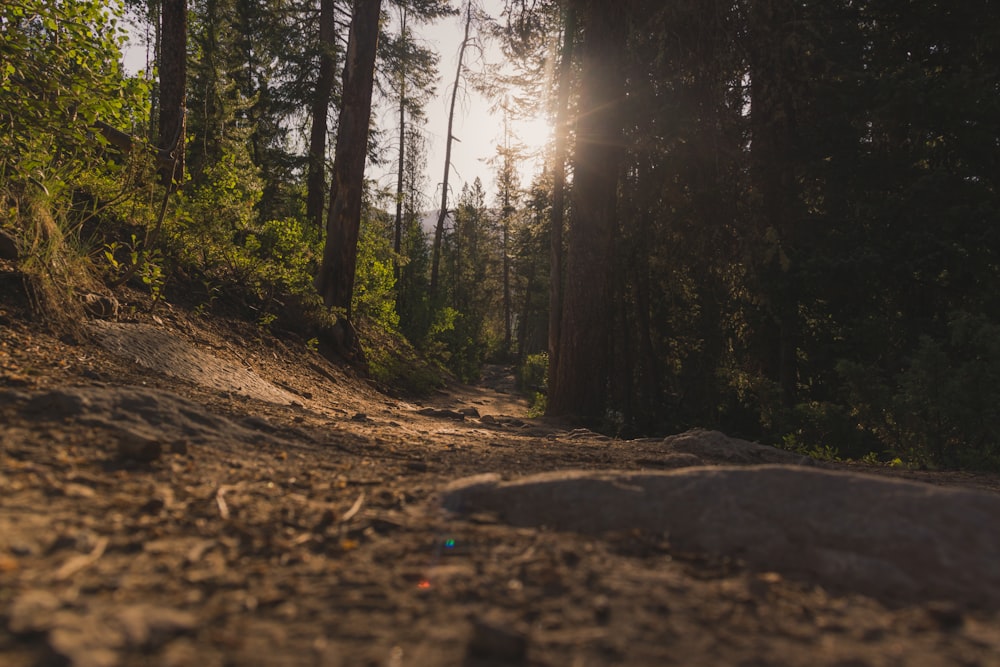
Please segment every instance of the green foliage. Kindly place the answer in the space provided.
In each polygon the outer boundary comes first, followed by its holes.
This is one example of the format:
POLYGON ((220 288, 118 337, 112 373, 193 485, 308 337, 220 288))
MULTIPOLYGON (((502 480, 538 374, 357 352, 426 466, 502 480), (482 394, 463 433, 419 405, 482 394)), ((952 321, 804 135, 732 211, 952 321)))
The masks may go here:
MULTIPOLYGON (((128 206, 139 225, 148 217, 138 195, 147 191, 141 182, 146 160, 139 150, 125 160, 93 126, 98 119, 126 131, 140 125, 147 115, 149 87, 144 80, 124 77, 120 64, 124 30, 118 26, 122 4, 95 0, 62 3, 51 0, 21 0, 0 4, 0 160, 0 223, 18 239, 23 259, 20 269, 28 276, 37 310, 55 323, 67 324, 82 317, 76 294, 102 288, 88 254, 105 243, 105 233, 116 233, 128 206), (116 229, 102 229, 105 220, 116 221, 116 229)), ((155 286, 161 277, 152 269, 144 276, 155 286)))
POLYGON ((0 23, 4 36, 0 44, 0 176, 11 185, 32 182, 43 184, 50 194, 57 195, 85 171, 95 167, 106 140, 91 129, 97 119, 127 128, 132 126, 147 98, 148 86, 142 80, 124 78, 120 68, 121 48, 126 32, 117 24, 122 12, 120 3, 101 0, 81 0, 74 2, 58 2, 54 0, 21 0, 0 4, 0 23))
POLYGON ((318 257, 320 240, 316 229, 295 218, 260 221, 255 206, 261 197, 263 185, 243 143, 233 140, 219 160, 205 167, 198 183, 178 198, 176 213, 168 218, 164 227, 167 253, 184 274, 194 277, 206 286, 207 305, 220 292, 242 299, 244 303, 260 311, 258 321, 270 324, 274 314, 289 296, 304 298, 312 293, 311 278, 318 257))
POLYGON ((432 328, 432 340, 443 345, 445 363, 450 370, 466 380, 477 379, 482 362, 502 348, 503 326, 499 266, 502 251, 493 218, 485 203, 486 194, 478 177, 471 185, 464 185, 458 201, 452 229, 447 230, 442 245, 442 282, 445 287, 442 307, 432 328))
POLYGON ((479 324, 454 308, 444 307, 436 312, 436 317, 430 329, 425 349, 432 358, 439 359, 453 373, 464 381, 471 381, 478 379, 485 356, 485 351, 480 339, 481 329, 479 324))
POLYGON ((154 305, 161 297, 165 279, 162 252, 157 248, 147 248, 142 240, 138 239, 136 235, 132 234, 129 242, 112 241, 104 244, 100 254, 106 263, 106 275, 112 284, 116 284, 135 274, 150 292, 154 305))
POLYGON ((516 375, 518 388, 532 397, 532 403, 529 409, 529 417, 539 417, 545 414, 548 402, 548 398, 545 389, 548 384, 549 358, 547 353, 543 352, 535 354, 527 355, 517 369, 516 375))
POLYGON ((898 372, 844 360, 837 366, 847 386, 850 406, 861 423, 879 438, 887 449, 916 464, 941 464, 954 466, 997 468, 1000 463, 1000 326, 985 315, 957 312, 952 314, 943 336, 922 335, 898 372))
POLYGON ((442 368, 422 355, 399 333, 367 320, 360 320, 361 342, 371 377, 390 393, 420 397, 429 395, 432 391, 443 386, 446 374, 442 368))
POLYGON ((547 353, 544 352, 540 353, 527 355, 517 370, 517 379, 518 387, 523 390, 544 388, 548 385, 549 358, 547 353))
POLYGON ((390 331, 398 331, 399 317, 396 311, 395 279, 392 249, 386 233, 386 221, 370 210, 362 220, 359 237, 355 286, 352 309, 356 315, 370 319, 384 329, 390 331))

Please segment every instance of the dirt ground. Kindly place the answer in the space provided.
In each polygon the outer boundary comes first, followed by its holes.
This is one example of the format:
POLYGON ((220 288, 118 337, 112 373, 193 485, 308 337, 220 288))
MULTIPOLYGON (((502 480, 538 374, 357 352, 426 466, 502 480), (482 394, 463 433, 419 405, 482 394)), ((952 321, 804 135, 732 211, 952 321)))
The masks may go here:
MULTIPOLYGON (((489 368, 480 387, 455 385, 423 402, 393 397, 293 340, 280 340, 251 326, 198 317, 166 304, 149 313, 90 324, 87 334, 59 339, 27 320, 25 305, 3 293, 0 307, 0 663, 6 666, 225 665, 392 666, 800 665, 875 666, 1000 665, 1000 617, 997 610, 946 600, 898 602, 672 547, 668 535, 626 529, 597 536, 504 525, 494 513, 455 515, 442 509, 438 496, 455 479, 492 471, 508 479, 551 470, 658 470, 684 464, 664 457, 655 440, 619 441, 563 424, 526 418, 527 406, 504 369, 489 368)), ((997 476, 967 473, 922 473, 876 469, 880 473, 998 493, 997 476)))

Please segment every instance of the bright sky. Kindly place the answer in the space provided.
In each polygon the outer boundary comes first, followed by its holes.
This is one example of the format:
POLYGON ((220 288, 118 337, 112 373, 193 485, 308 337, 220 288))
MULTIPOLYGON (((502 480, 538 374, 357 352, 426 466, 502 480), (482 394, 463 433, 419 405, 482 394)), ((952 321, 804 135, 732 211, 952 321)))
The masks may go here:
MULTIPOLYGON (((452 170, 449 180, 449 206, 454 203, 464 183, 471 183, 478 175, 491 200, 495 195, 495 170, 487 161, 495 155, 497 146, 504 141, 503 111, 490 112, 491 103, 464 81, 457 102, 453 134, 458 140, 452 144, 452 170)), ((427 103, 425 129, 428 141, 428 167, 427 194, 433 209, 439 205, 446 147, 447 121, 452 89, 464 27, 464 15, 443 19, 431 25, 418 25, 413 30, 430 48, 440 54, 440 76, 435 97, 427 103)), ((511 120, 508 125, 514 137, 513 142, 522 144, 530 151, 541 153, 551 134, 551 127, 546 118, 529 120, 511 120)), ((497 45, 485 44, 483 54, 474 48, 466 48, 465 69, 475 71, 480 70, 484 62, 496 63, 502 56, 497 45)), ((541 170, 541 159, 526 160, 520 169, 522 187, 528 187, 533 176, 541 170)), ((396 109, 381 109, 375 111, 379 125, 387 130, 399 127, 396 109)), ((383 175, 369 174, 382 186, 395 187, 396 173, 394 167, 383 175)), ((504 0, 487 0, 482 4, 495 17, 499 16, 504 0)))
MULTIPOLYGON (((495 194, 495 169, 486 162, 496 154, 496 147, 503 142, 503 115, 501 111, 490 112, 491 103, 464 81, 458 98, 453 133, 459 141, 453 142, 449 205, 453 204, 464 183, 471 183, 478 175, 492 202, 495 194)), ((439 206, 444 165, 445 141, 451 93, 464 26, 463 16, 453 16, 430 25, 418 25, 413 30, 431 48, 440 54, 440 77, 435 96, 426 104, 426 130, 428 142, 426 195, 431 209, 439 206)), ((550 126, 545 118, 532 120, 512 120, 508 123, 515 140, 540 155, 550 136, 550 126)), ((478 71, 485 62, 498 62, 501 56, 498 46, 486 44, 482 55, 474 48, 466 49, 465 68, 478 71)), ((375 122, 384 129, 387 140, 397 135, 398 121, 396 109, 383 105, 374 109, 375 122)), ((388 165, 375 169, 369 168, 368 178, 374 178, 380 186, 394 188, 396 180, 395 160, 386 154, 388 165)), ((125 52, 125 67, 132 72, 145 68, 145 48, 137 40, 125 52)), ((535 174, 541 171, 541 159, 525 160, 520 169, 522 187, 527 187, 535 174)), ((495 17, 500 15, 504 0, 483 0, 483 6, 495 17)))

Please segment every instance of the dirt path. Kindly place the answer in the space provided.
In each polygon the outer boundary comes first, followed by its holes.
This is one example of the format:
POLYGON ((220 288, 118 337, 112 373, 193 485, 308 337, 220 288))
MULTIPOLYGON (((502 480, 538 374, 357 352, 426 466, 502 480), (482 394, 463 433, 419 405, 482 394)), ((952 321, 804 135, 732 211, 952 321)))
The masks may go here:
MULTIPOLYGON (((520 511, 553 519, 514 526, 513 501, 445 510, 441 504, 457 480, 489 472, 507 481, 560 470, 661 472, 686 485, 689 470, 710 468, 789 471, 804 462, 791 455, 706 433, 626 442, 526 417, 527 403, 502 385, 451 388, 423 402, 395 400, 301 346, 260 336, 255 329, 194 318, 169 308, 140 322, 97 325, 90 340, 69 343, 48 336, 9 309, 0 314, 0 663, 7 666, 220 665, 1000 665, 1000 619, 989 595, 975 600, 962 587, 920 585, 957 577, 944 561, 892 553, 892 526, 912 526, 906 534, 944 558, 966 553, 989 593, 999 567, 975 559, 999 544, 989 522, 964 532, 963 509, 991 515, 998 495, 995 475, 924 474, 934 486, 877 479, 870 490, 905 499, 935 493, 933 507, 951 508, 942 523, 956 525, 949 545, 904 509, 877 526, 861 517, 852 525, 873 527, 855 546, 806 553, 806 544, 791 544, 772 561, 717 551, 713 528, 684 543, 678 530, 633 525, 636 480, 612 479, 610 489, 626 489, 626 502, 591 491, 566 502, 553 495, 538 496, 520 511), (881 588, 783 562, 789 549, 863 572, 906 573, 906 582, 881 588), (560 515, 531 511, 567 507, 579 507, 584 529, 557 530, 560 515), (586 531, 588 515, 617 518, 597 532, 586 531)), ((829 517, 800 503, 751 533, 752 543, 798 535, 798 517, 814 518, 808 529, 822 532, 847 505, 833 504, 829 517)), ((724 499, 720 517, 747 507, 730 484, 714 494, 724 499)), ((820 471, 824 484, 856 484, 859 478, 820 471)), ((781 494, 802 493, 793 473, 781 494)), ((753 497, 780 493, 777 482, 753 497)))

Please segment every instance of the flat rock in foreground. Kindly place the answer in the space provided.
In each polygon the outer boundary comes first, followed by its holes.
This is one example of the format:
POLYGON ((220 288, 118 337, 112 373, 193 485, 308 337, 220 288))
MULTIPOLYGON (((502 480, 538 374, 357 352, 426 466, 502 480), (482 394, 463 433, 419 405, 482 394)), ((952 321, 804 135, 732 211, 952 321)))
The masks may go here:
POLYGON ((507 482, 492 474, 473 477, 451 483, 442 496, 443 507, 458 513, 491 512, 510 524, 596 534, 637 529, 667 533, 673 549, 741 559, 756 568, 803 576, 832 588, 845 588, 893 602, 940 599, 1000 609, 1000 495, 798 466, 763 465, 750 467, 700 467, 653 473, 616 471, 547 473, 507 482))

